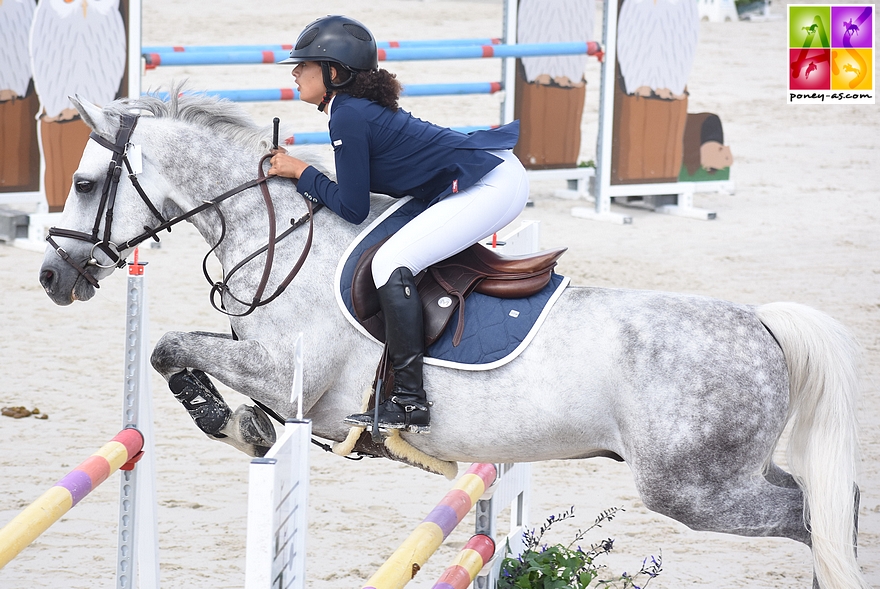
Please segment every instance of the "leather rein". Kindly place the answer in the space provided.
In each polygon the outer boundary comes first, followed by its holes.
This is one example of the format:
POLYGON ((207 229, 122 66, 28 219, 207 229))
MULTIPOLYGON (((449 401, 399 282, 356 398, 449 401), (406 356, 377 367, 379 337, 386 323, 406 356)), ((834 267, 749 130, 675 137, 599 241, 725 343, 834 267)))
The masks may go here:
POLYGON ((172 226, 209 209, 214 209, 221 219, 221 235, 219 240, 206 254, 202 264, 204 275, 211 287, 210 300, 215 309, 229 316, 242 317, 271 302, 283 293, 300 270, 311 248, 314 226, 314 214, 324 205, 315 204, 303 197, 309 211, 298 219, 291 219, 291 227, 277 235, 275 209, 267 185, 268 178, 263 171, 263 163, 272 156, 268 154, 260 159, 256 178, 239 185, 176 217, 165 219, 143 190, 128 158, 131 137, 138 121, 138 115, 124 114, 120 116, 120 127, 114 143, 110 142, 93 131, 89 137, 113 153, 106 176, 94 224, 90 233, 54 227, 50 228, 47 240, 59 256, 64 260, 95 288, 100 288, 97 279, 85 270, 89 265, 100 268, 123 267, 127 263, 120 253, 151 238, 160 242, 158 233, 164 230, 171 231, 172 226), (258 185, 267 208, 269 224, 269 238, 267 244, 247 257, 225 274, 223 280, 214 282, 207 271, 207 260, 225 238, 226 230, 225 218, 217 205, 229 198, 258 185), (159 223, 156 227, 144 226, 144 232, 126 242, 116 245, 110 238, 117 190, 124 163, 130 182, 159 223), (276 244, 306 223, 310 223, 308 237, 297 262, 272 294, 263 298, 273 265, 276 244), (233 295, 228 285, 230 277, 247 263, 265 252, 266 259, 260 281, 251 302, 244 301, 233 295), (88 261, 81 265, 55 242, 54 237, 69 238, 92 243, 88 261), (215 301, 216 293, 225 294, 247 308, 243 313, 230 313, 215 301), (95 257, 96 248, 102 250, 114 263, 102 266, 95 257), (102 216, 104 220, 103 236, 99 237, 102 216))

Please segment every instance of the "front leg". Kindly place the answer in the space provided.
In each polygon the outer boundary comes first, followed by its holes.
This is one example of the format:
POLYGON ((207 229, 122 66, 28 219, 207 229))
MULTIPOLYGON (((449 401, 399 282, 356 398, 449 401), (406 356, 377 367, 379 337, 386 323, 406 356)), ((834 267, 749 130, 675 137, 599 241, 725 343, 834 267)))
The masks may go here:
POLYGON ((235 341, 229 335, 200 332, 168 332, 156 345, 151 358, 152 365, 167 381, 176 399, 183 404, 198 427, 210 437, 221 440, 252 456, 264 456, 275 440, 275 428, 266 413, 257 406, 242 405, 232 412, 206 373, 210 374, 231 388, 273 407, 285 397, 276 394, 286 388, 278 385, 291 381, 290 371, 278 366, 259 341, 235 341))

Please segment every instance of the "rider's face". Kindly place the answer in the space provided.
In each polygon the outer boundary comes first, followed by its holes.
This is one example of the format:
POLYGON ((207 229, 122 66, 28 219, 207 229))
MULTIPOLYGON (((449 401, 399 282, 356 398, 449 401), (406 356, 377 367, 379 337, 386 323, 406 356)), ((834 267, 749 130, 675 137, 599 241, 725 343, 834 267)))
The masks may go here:
MULTIPOLYGON (((320 63, 309 61, 300 63, 293 69, 292 74, 295 80, 302 101, 316 105, 320 104, 326 91, 324 84, 320 63)), ((335 76, 335 68, 331 67, 331 77, 335 76)))

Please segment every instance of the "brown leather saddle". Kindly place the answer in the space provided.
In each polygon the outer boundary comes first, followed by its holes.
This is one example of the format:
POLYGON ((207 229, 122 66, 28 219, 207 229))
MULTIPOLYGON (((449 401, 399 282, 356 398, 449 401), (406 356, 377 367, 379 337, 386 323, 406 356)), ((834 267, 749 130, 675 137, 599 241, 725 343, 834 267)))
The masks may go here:
MULTIPOLYGON (((434 343, 444 331, 457 310, 458 321, 453 340, 453 346, 459 345, 464 328, 464 312, 466 300, 471 293, 476 292, 500 298, 523 298, 538 293, 549 283, 553 269, 567 248, 559 248, 528 255, 501 255, 479 244, 475 244, 461 252, 422 271, 415 278, 423 309, 426 347, 434 343)), ((388 238, 387 237, 363 252, 355 267, 352 280, 351 299, 356 318, 370 334, 384 343, 384 323, 371 271, 371 265, 375 253, 388 238)))

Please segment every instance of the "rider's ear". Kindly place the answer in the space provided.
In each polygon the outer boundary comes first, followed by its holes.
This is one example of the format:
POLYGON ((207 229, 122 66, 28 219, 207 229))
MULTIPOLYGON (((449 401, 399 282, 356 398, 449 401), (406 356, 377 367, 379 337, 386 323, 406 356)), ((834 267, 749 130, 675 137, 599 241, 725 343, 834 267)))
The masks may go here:
POLYGON ((78 95, 69 98, 76 108, 85 123, 93 130, 102 135, 110 138, 114 137, 115 133, 108 121, 102 109, 83 98, 78 95))

